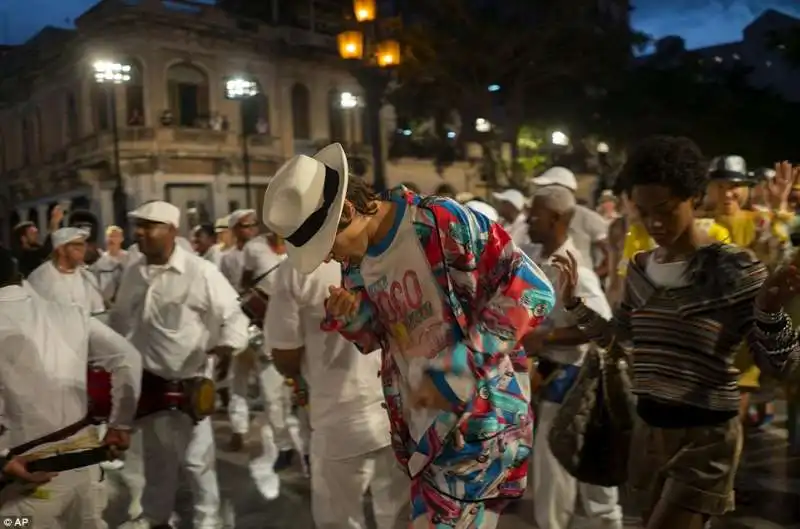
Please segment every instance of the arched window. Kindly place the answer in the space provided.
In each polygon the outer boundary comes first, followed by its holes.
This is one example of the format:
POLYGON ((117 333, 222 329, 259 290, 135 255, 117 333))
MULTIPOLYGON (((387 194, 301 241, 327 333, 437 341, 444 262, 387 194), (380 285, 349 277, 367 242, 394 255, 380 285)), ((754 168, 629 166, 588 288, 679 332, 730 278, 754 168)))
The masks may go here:
POLYGON ((251 134, 270 134, 269 109, 269 101, 267 96, 261 92, 256 95, 245 99, 240 102, 243 106, 242 113, 244 119, 243 126, 246 133, 251 134))
POLYGON ((131 66, 130 79, 125 85, 126 117, 125 123, 129 126, 133 127, 146 125, 143 76, 143 69, 140 62, 135 59, 131 59, 126 63, 131 66))
POLYGON ((292 87, 291 94, 291 101, 294 138, 301 140, 311 140, 310 102, 310 94, 309 89, 303 84, 297 83, 292 87))
POLYGON ((201 127, 207 124, 210 116, 209 101, 209 83, 207 74, 195 66, 187 63, 180 63, 170 67, 167 73, 167 82, 169 107, 174 124, 181 127, 201 127))
POLYGON ((347 140, 345 133, 344 109, 342 109, 341 94, 338 89, 331 89, 328 94, 329 128, 329 138, 331 142, 338 142, 345 143, 347 140))
POLYGON ((79 128, 79 120, 76 99, 74 93, 71 92, 66 95, 66 140, 70 143, 78 140, 80 135, 79 128))

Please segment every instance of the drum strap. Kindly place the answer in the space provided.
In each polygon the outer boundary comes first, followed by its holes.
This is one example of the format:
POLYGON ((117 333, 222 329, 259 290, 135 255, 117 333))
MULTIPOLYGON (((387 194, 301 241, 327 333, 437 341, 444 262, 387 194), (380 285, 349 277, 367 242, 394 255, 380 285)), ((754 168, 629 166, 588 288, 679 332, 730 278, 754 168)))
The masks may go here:
POLYGON ((60 441, 65 439, 75 434, 84 428, 95 423, 88 414, 87 416, 75 423, 59 430, 19 445, 9 450, 8 456, 9 458, 21 455, 35 448, 44 444, 60 441))
POLYGON ((262 274, 256 277, 252 280, 252 285, 254 286, 256 285, 262 280, 269 275, 279 267, 282 263, 278 263, 278 264, 272 267, 262 274))

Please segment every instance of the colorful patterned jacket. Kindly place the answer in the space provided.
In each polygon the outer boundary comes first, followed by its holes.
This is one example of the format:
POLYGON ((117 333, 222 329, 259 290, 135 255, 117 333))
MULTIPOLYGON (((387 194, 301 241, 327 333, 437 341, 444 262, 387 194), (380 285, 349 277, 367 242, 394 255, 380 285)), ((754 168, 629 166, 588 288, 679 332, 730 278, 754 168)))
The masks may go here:
POLYGON ((397 458, 413 478, 421 474, 439 490, 454 498, 474 501, 498 497, 518 497, 524 492, 528 459, 532 446, 532 419, 529 409, 529 387, 526 357, 519 340, 547 316, 554 304, 554 292, 545 275, 512 242, 508 234, 497 224, 452 200, 435 197, 423 198, 400 187, 384 193, 382 200, 404 201, 417 207, 413 221, 428 262, 439 285, 446 319, 450 322, 457 342, 431 359, 427 372, 440 392, 451 403, 452 411, 442 411, 418 444, 410 437, 398 389, 399 371, 389 350, 388 336, 366 291, 358 267, 345 267, 342 274, 345 288, 359 291, 362 299, 358 314, 347 322, 328 317, 323 324, 324 330, 337 330, 365 352, 383 349, 382 380, 392 431, 392 442, 397 458), (463 437, 463 444, 454 442, 456 428, 463 437), (472 396, 462 401, 456 394, 472 396))

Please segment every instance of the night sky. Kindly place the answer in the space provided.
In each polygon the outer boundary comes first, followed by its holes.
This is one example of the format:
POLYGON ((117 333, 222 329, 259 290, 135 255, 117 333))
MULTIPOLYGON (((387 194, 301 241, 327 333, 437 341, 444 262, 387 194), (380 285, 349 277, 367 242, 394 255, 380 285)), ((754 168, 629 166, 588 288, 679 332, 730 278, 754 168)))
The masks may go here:
MULTIPOLYGON (((796 0, 634 0, 633 22, 637 28, 655 37, 677 34, 685 38, 690 49, 739 39, 743 27, 764 10, 773 7, 800 17, 800 3, 796 0)), ((45 25, 70 26, 73 19, 94 4, 97 0, 0 0, 0 43, 20 43, 33 35, 45 25)))

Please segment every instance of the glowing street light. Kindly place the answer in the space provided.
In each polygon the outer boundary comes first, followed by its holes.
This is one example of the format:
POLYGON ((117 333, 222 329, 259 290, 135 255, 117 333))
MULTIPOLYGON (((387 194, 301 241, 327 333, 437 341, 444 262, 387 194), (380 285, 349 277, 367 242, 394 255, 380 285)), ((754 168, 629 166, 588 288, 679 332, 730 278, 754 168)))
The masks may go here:
POLYGON ((231 100, 237 100, 244 99, 258 95, 259 91, 259 86, 257 81, 241 77, 232 77, 225 80, 225 98, 231 100))
POLYGON ((225 79, 224 82, 225 95, 226 99, 240 102, 240 122, 242 146, 242 161, 245 191, 246 195, 246 207, 250 209, 252 200, 250 166, 249 143, 249 136, 250 132, 247 126, 247 114, 244 103, 251 100, 260 93, 259 82, 255 79, 244 76, 233 76, 225 79))
POLYGON ((484 118, 478 118, 475 122, 475 131, 483 133, 488 132, 492 129, 492 124, 488 120, 484 118))
POLYGON ((551 135, 551 144, 559 146, 568 146, 570 141, 568 136, 564 133, 560 131, 554 131, 551 135))
POLYGON ((127 64, 101 60, 94 63, 93 65, 95 81, 100 84, 122 84, 130 81, 132 69, 131 65, 127 64))
POLYGON ((359 100, 357 96, 350 92, 343 92, 340 96, 340 107, 343 109, 351 109, 356 108, 359 104, 359 100))

